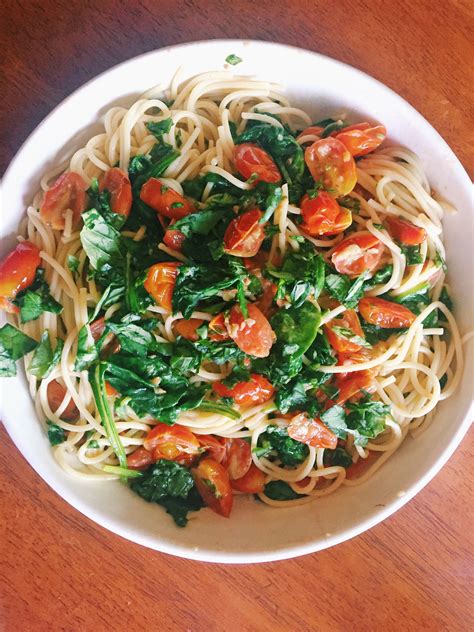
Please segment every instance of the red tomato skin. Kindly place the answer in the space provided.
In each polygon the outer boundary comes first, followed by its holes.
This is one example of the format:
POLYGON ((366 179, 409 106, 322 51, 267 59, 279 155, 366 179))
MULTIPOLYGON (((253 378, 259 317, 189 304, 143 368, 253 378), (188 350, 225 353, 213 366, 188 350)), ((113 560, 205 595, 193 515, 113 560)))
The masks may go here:
POLYGON ((228 254, 239 257, 252 257, 257 254, 265 237, 264 225, 259 223, 263 214, 259 209, 255 208, 246 212, 232 220, 228 226, 224 235, 224 251, 228 254))
POLYGON ((73 212, 72 224, 74 228, 79 224, 82 212, 85 210, 87 198, 86 193, 87 186, 83 178, 78 173, 70 172, 60 176, 49 190, 45 193, 43 202, 40 208, 40 218, 44 224, 51 226, 54 229, 63 230, 65 226, 64 212, 70 208, 73 212))
POLYGON ((324 187, 333 197, 337 197, 347 195, 354 187, 357 181, 356 168, 354 160, 344 144, 335 138, 328 137, 317 141, 305 149, 305 161, 312 176, 316 182, 322 181, 324 187))
POLYGON ((152 453, 155 461, 162 459, 171 460, 184 465, 190 465, 193 461, 201 452, 201 448, 197 437, 188 429, 179 425, 170 426, 163 423, 159 423, 151 429, 144 441, 143 447, 152 453))
POLYGON ((356 235, 345 239, 341 242, 332 250, 331 261, 338 272, 353 277, 359 276, 362 272, 367 271, 371 272, 377 267, 381 259, 384 249, 384 244, 374 236, 370 234, 356 235))
POLYGON ((340 206, 334 198, 325 191, 320 191, 316 197, 312 198, 307 194, 301 199, 301 213, 303 221, 300 226, 303 231, 314 237, 321 236, 329 236, 338 234, 348 228, 352 222, 352 214, 349 209, 340 206))
POLYGON ((245 318, 239 306, 235 305, 231 308, 227 328, 229 335, 240 349, 246 353, 255 357, 267 357, 274 342, 276 337, 267 319, 256 305, 250 303, 247 305, 248 313, 248 319, 245 318))
POLYGON ((247 180, 256 173, 258 177, 254 182, 256 184, 261 181, 271 183, 278 183, 281 179, 281 175, 276 165, 268 153, 259 147, 249 143, 246 143, 234 146, 234 160, 237 171, 247 180))
POLYGON ((306 128, 298 135, 296 140, 299 142, 303 137, 310 135, 314 135, 320 137, 321 134, 324 130, 324 128, 320 126, 310 126, 306 128))
POLYGON ((354 334, 363 338, 365 337, 357 314, 354 310, 347 310, 340 315, 340 316, 333 319, 324 325, 324 330, 330 344, 338 353, 350 353, 358 351, 362 348, 362 346, 349 340, 343 338, 333 331, 334 326, 351 329, 354 334))
POLYGON ((360 371, 355 371, 345 374, 345 378, 340 376, 344 374, 336 374, 336 385, 339 391, 335 404, 341 405, 355 396, 359 394, 362 390, 367 391, 372 388, 374 376, 372 370, 364 370, 360 371))
POLYGON ((424 242, 427 236, 425 229, 421 228, 402 218, 392 217, 387 217, 385 221, 388 227, 390 233, 393 238, 406 245, 419 245, 424 242))
POLYGON ((170 312, 172 311, 172 299, 174 288, 178 274, 178 269, 181 263, 173 262, 166 262, 156 264, 150 267, 148 271, 147 277, 144 283, 144 288, 153 298, 158 305, 170 312))
POLYGON ((197 341, 199 337, 196 330, 205 322, 201 319, 193 318, 188 319, 181 319, 174 321, 173 325, 173 329, 176 335, 179 335, 188 340, 193 341, 197 341))
POLYGON ((219 438, 212 435, 197 435, 198 440, 200 445, 205 451, 205 455, 216 461, 221 464, 226 455, 227 450, 225 441, 219 438))
POLYGON ((299 413, 292 418, 287 430, 290 437, 300 442, 316 448, 324 448, 335 449, 337 446, 337 438, 334 433, 330 430, 318 419, 309 418, 306 413, 299 413))
POLYGON ((171 229, 167 229, 163 238, 163 243, 170 248, 181 253, 183 246, 186 236, 179 230, 171 229))
POLYGON ((217 342, 230 339, 229 338, 225 321, 225 317, 224 313, 220 313, 215 316, 212 319, 209 323, 208 330, 209 328, 209 339, 212 341, 217 342))
POLYGON ((335 134, 335 138, 342 142, 349 151, 353 157, 366 155, 379 147, 386 137, 386 128, 382 125, 372 126, 365 122, 347 127, 335 134))
POLYGON ((250 494, 256 494, 264 492, 265 480, 265 474, 253 462, 245 475, 239 479, 231 480, 231 485, 233 489, 240 492, 250 494))
POLYGON ((410 326, 416 318, 415 314, 405 307, 399 304, 376 297, 364 297, 359 302, 359 311, 366 322, 377 325, 383 328, 405 328, 410 326))
POLYGON ((110 201, 112 212, 128 217, 129 216, 132 204, 132 190, 130 181, 127 174, 121 169, 117 167, 113 167, 103 174, 99 181, 99 191, 109 190, 110 196, 110 201))
POLYGON ((219 397, 230 397, 239 405, 245 407, 264 403, 270 399, 274 393, 274 389, 272 385, 264 376, 253 373, 249 382, 240 382, 230 388, 226 386, 221 382, 213 382, 212 389, 219 397))
POLYGON ((18 293, 30 286, 33 282, 37 269, 41 263, 40 252, 37 246, 28 241, 23 241, 18 244, 15 249, 6 256, 0 263, 0 288, 1 308, 10 313, 18 313, 18 308, 11 303, 9 299, 14 299, 18 293))
POLYGON ((140 470, 145 470, 154 463, 153 454, 141 446, 132 453, 127 456, 127 465, 129 469, 140 470))
POLYGON ((230 480, 242 478, 248 471, 252 462, 251 449, 250 444, 242 438, 233 438, 225 440, 226 450, 226 454, 222 462, 222 464, 227 470, 230 480))
POLYGON ((197 489, 205 504, 215 512, 224 517, 229 517, 233 504, 233 496, 229 476, 225 468, 221 464, 210 458, 205 458, 200 461, 198 466, 191 470, 197 489))
POLYGON ((180 219, 193 212, 193 208, 187 199, 171 188, 164 185, 156 178, 150 178, 142 187, 140 193, 140 199, 146 204, 155 210, 161 215, 173 219, 180 219))
MULTIPOLYGON (((52 412, 56 412, 64 398, 67 391, 66 387, 55 380, 53 380, 48 383, 47 390, 47 397, 49 406, 52 412)), ((79 411, 72 398, 71 398, 65 409, 61 414, 60 418, 66 421, 76 421, 79 417, 79 411)))

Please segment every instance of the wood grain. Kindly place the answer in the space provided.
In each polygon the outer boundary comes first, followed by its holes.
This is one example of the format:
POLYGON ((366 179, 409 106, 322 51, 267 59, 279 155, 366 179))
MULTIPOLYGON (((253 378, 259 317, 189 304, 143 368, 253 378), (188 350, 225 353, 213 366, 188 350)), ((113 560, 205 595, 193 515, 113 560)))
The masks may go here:
MULTIPOLYGON (((1 506, 0 628, 6 632, 134 630, 185 631, 319 631, 463 631, 474 628, 470 589, 473 580, 471 470, 466 466, 472 457, 472 440, 467 439, 435 480, 395 516, 354 540, 314 555, 277 563, 243 567, 204 564, 174 558, 141 548, 103 530, 64 503, 27 465, 2 428, 0 435, 2 485, 1 506)), ((430 0, 341 0, 332 3, 298 0, 289 3, 261 0, 257 3, 234 0, 136 2, 55 0, 8 2, 2 12, 1 28, 3 81, 2 94, 0 172, 4 170, 19 146, 45 115, 69 93, 100 72, 132 56, 169 44, 199 39, 232 37, 274 40, 309 48, 352 64, 386 83, 409 101, 438 129, 460 158, 469 174, 474 175, 471 92, 474 76, 472 65, 473 4, 467 0, 447 0, 433 4, 430 0)))

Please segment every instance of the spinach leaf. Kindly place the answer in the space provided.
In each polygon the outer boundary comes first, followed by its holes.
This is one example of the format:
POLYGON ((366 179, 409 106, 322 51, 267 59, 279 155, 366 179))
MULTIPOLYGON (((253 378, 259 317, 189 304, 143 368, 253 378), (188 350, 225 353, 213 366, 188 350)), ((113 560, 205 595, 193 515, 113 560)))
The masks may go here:
POLYGON ((272 276, 282 280, 282 292, 289 296, 290 300, 294 307, 298 307, 302 305, 310 295, 317 299, 324 285, 325 271, 325 264, 321 255, 317 254, 312 245, 305 242, 298 251, 291 251, 285 258, 282 266, 279 270, 267 268, 267 272, 272 276))
POLYGON ((314 341, 307 351, 306 356, 312 363, 312 365, 323 366, 330 366, 336 364, 337 360, 326 336, 324 332, 319 330, 314 341))
POLYGON ((187 238, 194 234, 201 235, 208 235, 211 230, 215 227, 217 223, 224 219, 230 220, 232 217, 232 211, 226 211, 221 208, 208 208, 195 213, 190 214, 177 221, 173 226, 173 230, 180 230, 187 238))
POLYGON ((99 358, 98 350, 94 341, 89 324, 85 324, 80 328, 78 335, 78 340, 76 357, 74 367, 74 371, 81 371, 87 368, 99 358))
POLYGON ((320 417, 321 421, 339 438, 346 439, 348 434, 353 435, 355 445, 366 446, 369 439, 374 438, 385 429, 385 417, 390 414, 390 407, 384 404, 380 401, 375 401, 365 397, 364 399, 354 404, 346 404, 349 411, 347 417, 344 409, 340 406, 336 405, 326 410, 320 417))
POLYGON ((283 500, 281 501, 292 500, 304 497, 304 495, 299 494, 293 491, 291 487, 285 482, 281 480, 273 480, 266 484, 264 490, 265 495, 270 498, 274 500, 283 500))
POLYGON ((234 341, 214 342, 207 339, 202 339, 191 344, 202 354, 202 359, 209 360, 219 365, 221 365, 228 361, 237 362, 243 359, 246 355, 235 345, 234 341))
POLYGON ((393 264, 388 264, 382 268, 375 273, 373 277, 365 281, 364 286, 364 291, 367 291, 372 288, 379 284, 385 283, 391 277, 393 269, 393 264))
POLYGON ((145 124, 150 133, 154 135, 157 140, 161 140, 163 135, 169 132, 172 126, 172 119, 171 117, 157 122, 149 122, 145 124))
POLYGON ((58 337, 54 353, 53 351, 51 343, 49 330, 45 330, 42 335, 40 341, 33 354, 32 359, 28 368, 29 373, 39 378, 44 378, 48 377, 54 368, 59 362, 64 344, 63 340, 58 337))
MULTIPOLYGON (((116 261, 122 262, 124 254, 121 247, 119 231, 112 225, 95 209, 91 209, 82 214, 84 225, 80 234, 81 242, 93 269, 97 269, 101 268, 106 264, 110 264, 116 261)), ((122 263, 119 267, 123 267, 122 263)))
POLYGON ((16 328, 9 324, 5 324, 0 330, 0 377, 6 377, 15 376, 17 372, 16 365, 16 361, 28 353, 35 349, 38 343, 34 340, 16 328))
POLYGON ((107 330, 117 336, 123 350, 140 358, 146 357, 148 350, 152 346, 154 339, 151 333, 135 323, 129 323, 125 322, 119 323, 115 323, 107 321, 106 326, 107 330))
POLYGON ((45 280, 44 275, 45 272, 43 268, 38 268, 36 272, 35 278, 31 286, 19 293, 13 303, 20 308, 20 319, 23 324, 36 319, 45 311, 60 315, 63 309, 62 305, 51 296, 49 286, 45 280))
POLYGON ((73 273, 78 273, 80 263, 78 258, 76 256, 72 255, 68 255, 67 260, 67 266, 69 270, 73 273))
POLYGON ((337 201, 339 205, 344 207, 350 209, 353 214, 360 214, 360 201, 356 198, 349 196, 351 195, 345 195, 347 196, 340 197, 337 201))
POLYGON ((88 209, 94 209, 100 213, 106 222, 118 230, 120 230, 126 221, 126 217, 121 214, 113 212, 111 206, 110 201, 111 193, 107 190, 99 191, 99 184, 96 177, 92 181, 87 193, 89 203, 88 205, 88 209))
POLYGON ((66 439, 66 433, 63 428, 49 421, 48 422, 47 434, 51 446, 55 446, 63 443, 66 439))
POLYGON ((225 59, 226 62, 231 65, 236 65, 242 62, 243 61, 242 58, 241 58, 234 54, 229 54, 225 59))
POLYGON ((328 467, 333 466, 341 466, 345 468, 349 467, 352 463, 352 458, 342 447, 338 447, 333 450, 325 449, 323 459, 324 465, 328 467))
POLYGON ((275 402, 279 410, 283 413, 293 410, 302 410, 306 411, 312 416, 316 416, 320 410, 320 404, 311 392, 315 388, 321 386, 331 378, 330 374, 315 370, 309 367, 305 367, 298 375, 287 383, 279 387, 275 398, 275 402))
POLYGON ((222 290, 231 288, 236 286, 239 281, 239 277, 235 276, 223 276, 223 271, 214 266, 200 265, 181 265, 179 269, 172 300, 174 313, 181 311, 185 318, 189 318, 197 306, 201 301, 205 301, 215 296, 222 290))
POLYGON ((361 319, 361 325, 366 339, 369 344, 374 345, 381 340, 387 340, 393 335, 397 335, 405 332, 408 330, 405 328, 383 328, 377 325, 370 324, 361 319))
POLYGON ((364 296, 364 285, 370 274, 369 272, 365 271, 353 280, 346 275, 333 273, 326 275, 325 287, 329 294, 348 308, 352 309, 356 307, 359 301, 364 296))
POLYGON ((277 457, 284 466, 295 466, 303 462, 307 457, 309 453, 308 446, 289 437, 286 429, 273 425, 269 425, 265 431, 259 437, 258 443, 255 452, 260 457, 264 456, 277 457))
POLYGON ((406 260, 406 264, 409 266, 423 263, 424 259, 421 254, 419 245, 413 246, 406 245, 400 244, 401 251, 405 256, 406 260))

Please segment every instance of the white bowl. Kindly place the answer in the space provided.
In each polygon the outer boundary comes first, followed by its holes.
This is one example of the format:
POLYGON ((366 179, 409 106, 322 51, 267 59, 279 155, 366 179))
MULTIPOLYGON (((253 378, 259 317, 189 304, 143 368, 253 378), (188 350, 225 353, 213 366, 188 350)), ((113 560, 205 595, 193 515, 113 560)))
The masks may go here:
MULTIPOLYGON (((441 137, 407 102, 376 80, 346 65, 312 52, 277 44, 252 41, 210 41, 182 45, 151 52, 119 65, 86 84, 61 103, 34 131, 18 152, 5 175, 3 185, 4 209, 2 235, 7 237, 3 251, 12 246, 17 225, 39 184, 40 177, 47 169, 68 156, 99 130, 100 117, 112 104, 130 105, 138 95, 156 83, 167 84, 178 66, 183 68, 183 77, 211 69, 223 69, 227 54, 234 53, 244 59, 237 72, 280 82, 292 100, 318 119, 331 114, 347 113, 381 122, 387 127, 390 139, 410 148, 421 157, 433 187, 458 207, 459 213, 444 220, 447 257, 457 320, 463 333, 472 325, 472 303, 474 275, 465 272, 471 262, 472 230, 466 228, 472 217, 470 180, 456 157, 441 137)), ((157 550, 197 560, 240 563, 284 559, 320 550, 348 539, 366 530, 392 514, 423 488, 445 463, 465 434, 472 416, 473 361, 471 345, 461 386, 452 398, 440 404, 436 417, 429 429, 416 440, 408 438, 392 458, 366 483, 358 487, 342 488, 334 494, 302 507, 274 509, 248 498, 239 498, 230 519, 226 520, 205 509, 193 515, 186 529, 177 528, 161 507, 145 502, 120 483, 92 483, 78 481, 68 476, 54 460, 45 434, 37 420, 23 375, 2 381, 2 417, 12 440, 37 473, 66 501, 97 523, 126 538, 157 550)))

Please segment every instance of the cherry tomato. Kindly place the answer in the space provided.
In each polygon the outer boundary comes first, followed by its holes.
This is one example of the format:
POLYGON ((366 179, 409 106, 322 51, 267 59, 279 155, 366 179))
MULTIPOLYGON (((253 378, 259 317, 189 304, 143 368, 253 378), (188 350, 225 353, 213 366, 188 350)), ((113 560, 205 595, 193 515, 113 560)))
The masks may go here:
POLYGON ((252 144, 246 143, 234 146, 234 160, 237 171, 247 180, 255 174, 258 176, 254 181, 255 184, 261 181, 271 183, 275 183, 281 181, 281 175, 277 166, 267 152, 257 146, 252 144))
POLYGON ((324 130, 324 128, 320 126, 310 126, 306 128, 297 136, 297 141, 299 142, 301 138, 302 138, 308 135, 315 135, 319 137, 324 130))
POLYGON ((153 453, 154 460, 165 459, 174 461, 178 463, 190 465, 193 461, 202 451, 200 444, 196 436, 188 429, 179 425, 170 426, 163 423, 159 423, 151 429, 144 441, 143 446, 145 449, 153 453))
POLYGON ((275 391, 272 385, 264 376, 252 372, 250 381, 237 383, 236 385, 230 388, 226 386, 221 382, 213 382, 212 389, 219 397, 230 397, 239 405, 245 407, 264 403, 270 399, 275 391))
POLYGON ((341 233, 351 225, 352 221, 352 214, 350 210, 339 205, 334 198, 324 191, 320 191, 316 197, 312 198, 307 194, 301 199, 301 206, 302 222, 300 226, 303 231, 314 237, 325 235, 335 235, 341 233))
POLYGON ((399 304, 376 297, 365 297, 359 301, 359 311, 365 321, 371 324, 377 325, 383 328, 405 328, 410 326, 416 318, 416 315, 407 308, 399 304))
POLYGON ((146 470, 154 461, 152 453, 140 446, 132 453, 127 456, 127 464, 128 468, 136 470, 146 470))
POLYGON ((165 185, 159 180, 155 178, 150 178, 142 187, 140 193, 140 199, 146 204, 158 212, 159 214, 172 219, 180 219, 195 211, 189 201, 173 189, 165 185))
POLYGON ((259 222, 263 214, 259 209, 255 208, 242 214, 231 221, 226 230, 224 236, 224 251, 228 254, 239 257, 252 257, 256 255, 265 237, 264 226, 259 222))
POLYGON ((375 150, 384 140, 386 136, 386 129, 383 125, 371 126, 369 123, 366 122, 346 127, 335 135, 335 138, 344 144, 353 157, 365 155, 375 150))
POLYGON ((265 480, 265 474, 253 462, 245 475, 239 479, 231 480, 231 484, 232 488, 240 492, 251 494, 256 494, 264 492, 265 480))
POLYGON ((341 377, 342 374, 337 374, 336 379, 336 385, 339 390, 335 403, 341 405, 362 391, 362 390, 367 391, 372 388, 374 375, 372 370, 363 370, 361 371, 355 371, 345 374, 345 377, 341 377))
POLYGON ((95 343, 99 340, 103 334, 105 329, 105 318, 102 316, 95 320, 90 324, 90 328, 91 334, 95 343))
POLYGON ((324 325, 324 330, 331 346, 337 351, 343 353, 348 353, 357 351, 361 349, 363 345, 357 343, 350 340, 352 336, 358 336, 364 339, 364 335, 357 313, 353 310, 347 310, 339 316, 334 318, 324 325), (335 326, 350 330, 347 334, 348 340, 334 330, 335 326))
POLYGON ((387 217, 385 221, 388 226, 389 232, 393 238, 406 245, 419 245, 425 240, 427 235, 425 229, 417 226, 402 218, 392 217, 387 217))
POLYGON ((171 229, 167 229, 163 238, 163 243, 170 248, 179 252, 181 252, 186 236, 179 230, 171 229))
POLYGON ((145 289, 153 298, 157 304, 170 312, 172 311, 172 298, 175 284, 178 273, 178 269, 181 264, 176 262, 166 262, 156 264, 150 267, 144 285, 145 289))
MULTIPOLYGON (((67 393, 67 388, 55 380, 53 380, 48 383, 47 390, 47 397, 49 406, 52 412, 54 412, 58 409, 67 393)), ((61 412, 60 418, 66 421, 76 421, 79 417, 79 411, 71 397, 71 399, 62 413, 61 412)))
POLYGON ((216 342, 230 339, 227 329, 225 321, 225 317, 224 313, 220 313, 213 317, 208 326, 209 334, 209 340, 216 342))
POLYGON ((0 295, 2 304, 1 308, 10 313, 18 313, 18 308, 11 303, 9 299, 14 299, 18 293, 30 286, 33 282, 37 269, 41 263, 40 254, 40 250, 32 243, 28 241, 23 241, 18 244, 15 249, 6 256, 0 263, 0 295))
POLYGON ((225 468, 221 464, 210 458, 205 458, 200 461, 198 466, 191 471, 198 491, 205 504, 215 512, 225 517, 229 516, 231 512, 233 503, 233 496, 229 476, 225 468))
POLYGON ((105 381, 105 391, 107 396, 110 397, 115 397, 119 395, 120 393, 107 381, 105 381))
POLYGON ((346 470, 346 478, 350 480, 356 479, 361 477, 378 459, 383 453, 383 452, 371 450, 366 458, 359 458, 356 462, 351 464, 346 470))
POLYGON ((305 150, 305 160, 311 174, 315 181, 322 181, 324 187, 329 193, 335 197, 343 196, 351 192, 357 182, 356 168, 354 160, 350 153, 342 142, 335 138, 329 137, 316 141, 305 150))
POLYGON ((233 438, 225 440, 226 450, 226 454, 222 463, 227 470, 230 478, 232 480, 238 479, 244 476, 248 471, 252 462, 251 449, 250 444, 242 438, 233 438))
POLYGON ((195 341, 199 340, 199 336, 196 330, 205 322, 201 319, 192 318, 188 319, 181 319, 174 321, 173 325, 173 329, 176 335, 179 335, 188 340, 195 341))
POLYGON ((205 451, 206 455, 213 459, 219 463, 221 463, 225 457, 227 450, 225 441, 212 435, 197 435, 198 440, 201 446, 205 451))
POLYGON ((384 244, 371 234, 366 234, 362 235, 355 235, 344 240, 335 247, 332 252, 331 259, 334 266, 339 273, 355 277, 366 271, 371 271, 375 269, 379 263, 384 250, 384 244))
POLYGON ((228 332, 230 336, 241 350, 250 355, 257 357, 267 357, 275 339, 275 335, 268 321, 257 306, 249 303, 247 306, 248 312, 248 319, 245 318, 239 306, 235 305, 231 308, 229 316, 228 332))
POLYGON ((65 226, 65 219, 64 214, 69 209, 73 211, 72 225, 76 226, 79 224, 82 212, 86 209, 86 192, 87 186, 83 178, 78 173, 70 172, 60 176, 49 190, 45 193, 43 202, 40 208, 40 217, 43 222, 54 229, 63 230, 65 226))
POLYGON ((99 191, 105 190, 109 191, 111 208, 113 212, 127 217, 129 216, 132 204, 132 193, 131 184, 127 174, 118 167, 113 167, 106 172, 99 180, 99 191))
POLYGON ((334 449, 337 445, 337 436, 330 430, 318 419, 309 418, 307 413, 300 413, 293 417, 287 429, 289 436, 293 439, 316 448, 325 448, 334 449))

